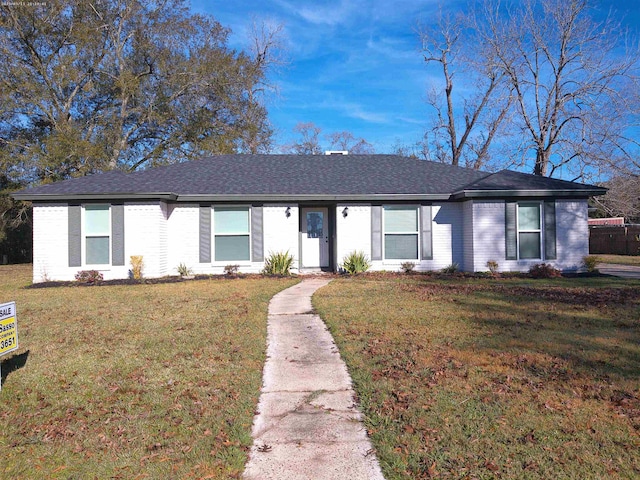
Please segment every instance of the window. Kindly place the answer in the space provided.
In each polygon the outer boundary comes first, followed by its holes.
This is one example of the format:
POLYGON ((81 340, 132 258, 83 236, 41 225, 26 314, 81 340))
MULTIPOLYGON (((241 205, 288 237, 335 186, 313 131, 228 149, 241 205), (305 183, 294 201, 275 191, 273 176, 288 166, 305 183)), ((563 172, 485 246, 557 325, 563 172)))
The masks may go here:
POLYGON ((90 265, 106 265, 110 264, 110 209, 109 205, 87 205, 84 207, 85 219, 84 229, 85 243, 85 264, 90 265))
POLYGON ((215 207, 214 212, 214 241, 215 261, 250 261, 250 219, 249 208, 245 207, 215 207))
POLYGON ((384 206, 384 258, 398 260, 418 260, 419 233, 418 208, 405 206, 384 206))
POLYGON ((520 259, 541 259, 541 240, 542 236, 541 211, 541 203, 518 203, 518 251, 520 259))

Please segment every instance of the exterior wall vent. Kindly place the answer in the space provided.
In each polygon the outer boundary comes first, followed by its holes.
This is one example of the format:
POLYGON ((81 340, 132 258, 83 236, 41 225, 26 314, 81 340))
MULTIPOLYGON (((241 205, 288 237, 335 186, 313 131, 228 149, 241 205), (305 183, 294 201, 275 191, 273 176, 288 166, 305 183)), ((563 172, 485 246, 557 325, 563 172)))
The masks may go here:
POLYGON ((325 151, 325 155, 348 155, 348 151, 334 151, 328 150, 330 151, 325 151))

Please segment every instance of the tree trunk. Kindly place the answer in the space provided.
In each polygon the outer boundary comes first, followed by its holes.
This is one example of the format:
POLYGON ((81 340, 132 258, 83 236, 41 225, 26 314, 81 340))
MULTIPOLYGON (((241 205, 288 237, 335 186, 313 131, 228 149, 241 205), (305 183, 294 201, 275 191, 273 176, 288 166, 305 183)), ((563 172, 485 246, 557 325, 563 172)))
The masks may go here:
POLYGON ((536 159, 534 167, 534 172, 533 170, 534 175, 542 176, 546 176, 547 172, 547 169, 549 161, 549 153, 544 149, 540 147, 536 152, 536 159))

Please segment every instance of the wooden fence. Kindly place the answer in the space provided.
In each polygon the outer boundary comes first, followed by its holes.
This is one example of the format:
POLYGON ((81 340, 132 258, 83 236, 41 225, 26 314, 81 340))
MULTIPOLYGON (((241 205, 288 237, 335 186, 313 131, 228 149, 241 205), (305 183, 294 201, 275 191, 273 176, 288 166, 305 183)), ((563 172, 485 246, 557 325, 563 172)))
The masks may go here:
POLYGON ((589 250, 590 254, 607 254, 630 255, 640 255, 640 225, 622 225, 618 226, 589 226, 589 250))

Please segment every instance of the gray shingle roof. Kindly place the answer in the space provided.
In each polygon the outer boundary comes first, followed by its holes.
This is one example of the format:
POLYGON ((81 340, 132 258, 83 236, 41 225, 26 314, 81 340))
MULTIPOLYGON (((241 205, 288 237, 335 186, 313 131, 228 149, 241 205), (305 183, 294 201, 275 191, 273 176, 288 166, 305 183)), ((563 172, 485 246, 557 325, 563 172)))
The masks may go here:
POLYGON ((391 155, 220 155, 126 174, 118 171, 68 180, 23 190, 15 194, 15 198, 29 200, 46 200, 106 198, 163 198, 181 201, 226 200, 241 199, 329 199, 354 200, 383 198, 398 199, 413 198, 436 199, 448 199, 454 194, 468 196, 473 192, 516 190, 568 191, 573 197, 593 195, 594 187, 507 171, 494 174, 437 163, 391 155))

